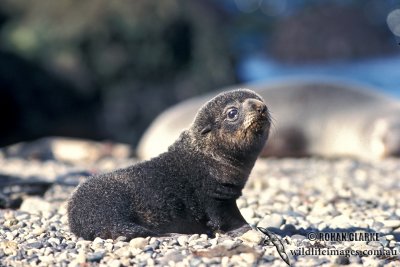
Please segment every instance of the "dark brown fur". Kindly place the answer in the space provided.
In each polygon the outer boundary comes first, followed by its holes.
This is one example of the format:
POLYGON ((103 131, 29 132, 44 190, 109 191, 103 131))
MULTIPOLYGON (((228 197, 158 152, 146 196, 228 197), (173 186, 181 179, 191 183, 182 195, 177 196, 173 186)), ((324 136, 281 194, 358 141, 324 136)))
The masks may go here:
POLYGON ((220 94, 205 104, 199 111, 190 129, 183 132, 178 140, 166 152, 153 159, 110 173, 90 178, 78 187, 69 201, 68 208, 69 224, 72 232, 86 239, 93 239, 98 236, 104 238, 116 238, 124 235, 129 239, 140 236, 161 235, 168 233, 211 233, 217 231, 228 232, 247 225, 236 204, 236 200, 240 195, 258 155, 261 151, 268 136, 270 121, 268 110, 260 97, 250 90, 241 89, 220 94), (238 115, 232 120, 227 114, 231 114, 234 107, 238 110, 238 115))

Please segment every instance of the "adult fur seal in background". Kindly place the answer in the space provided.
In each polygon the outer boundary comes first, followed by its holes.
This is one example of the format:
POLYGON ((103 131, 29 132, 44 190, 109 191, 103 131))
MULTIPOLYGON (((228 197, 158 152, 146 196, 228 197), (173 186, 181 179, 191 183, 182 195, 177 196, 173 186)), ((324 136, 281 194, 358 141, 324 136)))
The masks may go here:
MULTIPOLYGON (((368 160, 396 156, 400 156, 400 101, 367 89, 347 83, 323 79, 319 81, 294 80, 267 84, 257 84, 245 86, 254 90, 264 98, 268 107, 272 110, 273 125, 268 142, 261 156, 275 156, 279 157, 296 156, 316 156, 331 157, 348 156, 368 160)), ((208 95, 190 99, 170 108, 157 117, 145 133, 140 141, 137 152, 140 158, 147 159, 155 156, 166 150, 169 144, 175 140, 181 130, 187 128, 193 115, 204 100, 208 95)))
POLYGON ((166 152, 153 159, 110 173, 90 178, 79 186, 70 198, 68 205, 69 226, 72 232, 86 239, 103 238, 114 238, 125 236, 129 239, 140 236, 162 235, 168 233, 209 233, 217 231, 226 232, 249 227, 239 211, 235 201, 240 195, 254 164, 268 137, 270 122, 269 112, 261 97, 250 90, 241 89, 219 94, 201 107, 189 129, 182 132, 178 140, 166 152))

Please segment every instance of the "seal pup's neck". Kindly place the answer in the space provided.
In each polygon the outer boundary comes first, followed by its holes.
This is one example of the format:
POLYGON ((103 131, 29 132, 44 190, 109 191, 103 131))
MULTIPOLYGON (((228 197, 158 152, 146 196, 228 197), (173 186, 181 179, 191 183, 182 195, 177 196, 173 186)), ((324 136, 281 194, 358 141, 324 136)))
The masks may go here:
MULTIPOLYGON (((215 178, 217 182, 224 184, 228 184, 242 188, 243 188, 255 163, 256 158, 248 158, 244 159, 240 158, 236 158, 226 154, 222 154, 215 151, 204 150, 204 148, 199 147, 199 145, 193 141, 194 139, 187 130, 182 132, 178 140, 174 144, 170 146, 169 151, 174 151, 179 153, 183 152, 186 154, 180 156, 190 157, 195 161, 199 160, 203 161, 204 169, 208 169, 209 175, 215 178), (178 151, 182 145, 186 148, 185 151, 178 151)), ((200 162, 196 162, 197 165, 200 162)))

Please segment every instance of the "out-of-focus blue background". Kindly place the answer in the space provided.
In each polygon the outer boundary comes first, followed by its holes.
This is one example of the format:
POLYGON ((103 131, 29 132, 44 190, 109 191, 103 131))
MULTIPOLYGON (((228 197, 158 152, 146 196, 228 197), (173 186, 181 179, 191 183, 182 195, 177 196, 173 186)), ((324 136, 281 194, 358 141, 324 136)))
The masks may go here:
MULTIPOLYGON (((298 64, 291 64, 287 62, 281 62, 264 51, 265 43, 271 42, 270 38, 259 38, 258 33, 243 36, 241 42, 253 44, 248 46, 243 45, 243 53, 237 70, 241 81, 260 81, 281 80, 287 78, 313 79, 313 77, 341 79, 354 81, 370 85, 392 96, 400 98, 400 56, 398 52, 400 48, 399 37, 394 34, 386 40, 394 47, 398 44, 397 50, 387 55, 369 56, 358 58, 332 58, 328 61, 320 62, 306 62, 298 64)), ((396 24, 400 32, 400 10, 393 12, 400 7, 400 2, 392 1, 326 1, 323 5, 330 3, 340 7, 354 7, 357 12, 364 15, 365 19, 375 26, 385 28, 390 26, 391 22, 396 24), (392 11, 392 17, 387 18, 392 11)), ((242 1, 222 1, 228 8, 234 12, 239 12, 235 7, 233 2, 239 7, 243 5, 241 12, 254 13, 261 12, 267 17, 289 17, 299 11, 309 8, 313 1, 242 1)), ((320 19, 320 26, 312 25, 324 32, 327 21, 320 19)), ((360 39, 359 46, 368 46, 370 39, 360 39)), ((309 46, 309 50, 318 49, 319 43, 315 43, 309 46)), ((345 25, 337 30, 345 31, 353 25, 345 25)), ((340 39, 340 34, 336 37, 340 39)), ((337 11, 334 15, 341 12, 337 11)))
POLYGON ((74 136, 95 139, 108 139, 135 144, 151 121, 167 107, 190 97, 226 86, 243 83, 299 78, 313 79, 322 77, 359 82, 400 99, 400 2, 396 0, 217 0, 188 1, 184 0, 91 1, 51 0, 32 1, 1 0, 0 8, 0 146, 50 135, 74 136))
POLYGON ((353 81, 371 86, 393 97, 400 98, 400 56, 394 55, 383 57, 358 60, 354 60, 347 62, 341 62, 326 64, 305 64, 300 66, 286 65, 276 61, 267 56, 259 55, 254 55, 247 58, 240 63, 239 70, 240 76, 243 80, 260 82, 265 81, 282 80, 288 78, 294 79, 298 78, 311 80, 316 77, 323 79, 337 79, 353 81))

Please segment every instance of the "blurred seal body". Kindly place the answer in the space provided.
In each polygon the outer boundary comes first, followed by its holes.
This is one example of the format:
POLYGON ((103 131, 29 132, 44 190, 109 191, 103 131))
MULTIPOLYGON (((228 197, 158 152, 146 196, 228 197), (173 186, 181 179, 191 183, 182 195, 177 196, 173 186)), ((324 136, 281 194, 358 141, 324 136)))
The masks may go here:
MULTIPOLYGON (((246 86, 261 95, 272 112, 273 125, 268 142, 261 156, 288 157, 316 156, 331 157, 339 157, 344 156, 362 159, 371 160, 394 156, 400 156, 400 101, 372 91, 365 88, 348 83, 321 79, 316 81, 308 81, 304 80, 280 82, 268 84, 256 84, 246 86)), ((190 119, 207 96, 200 96, 183 102, 165 111, 153 122, 140 141, 138 148, 138 156, 143 159, 151 158, 165 151, 170 143, 178 136, 179 132, 190 124, 190 119)))
POLYGON ((217 231, 228 232, 247 226, 236 204, 236 200, 240 195, 254 164, 268 137, 270 122, 268 110, 261 97, 249 90, 241 89, 219 94, 201 107, 189 129, 182 132, 177 141, 171 145, 168 151, 150 160, 110 173, 90 178, 79 186, 70 198, 68 205, 69 226, 72 232, 86 239, 103 238, 116 238, 124 235, 129 239, 140 236, 161 235, 168 233, 209 233, 217 231))

